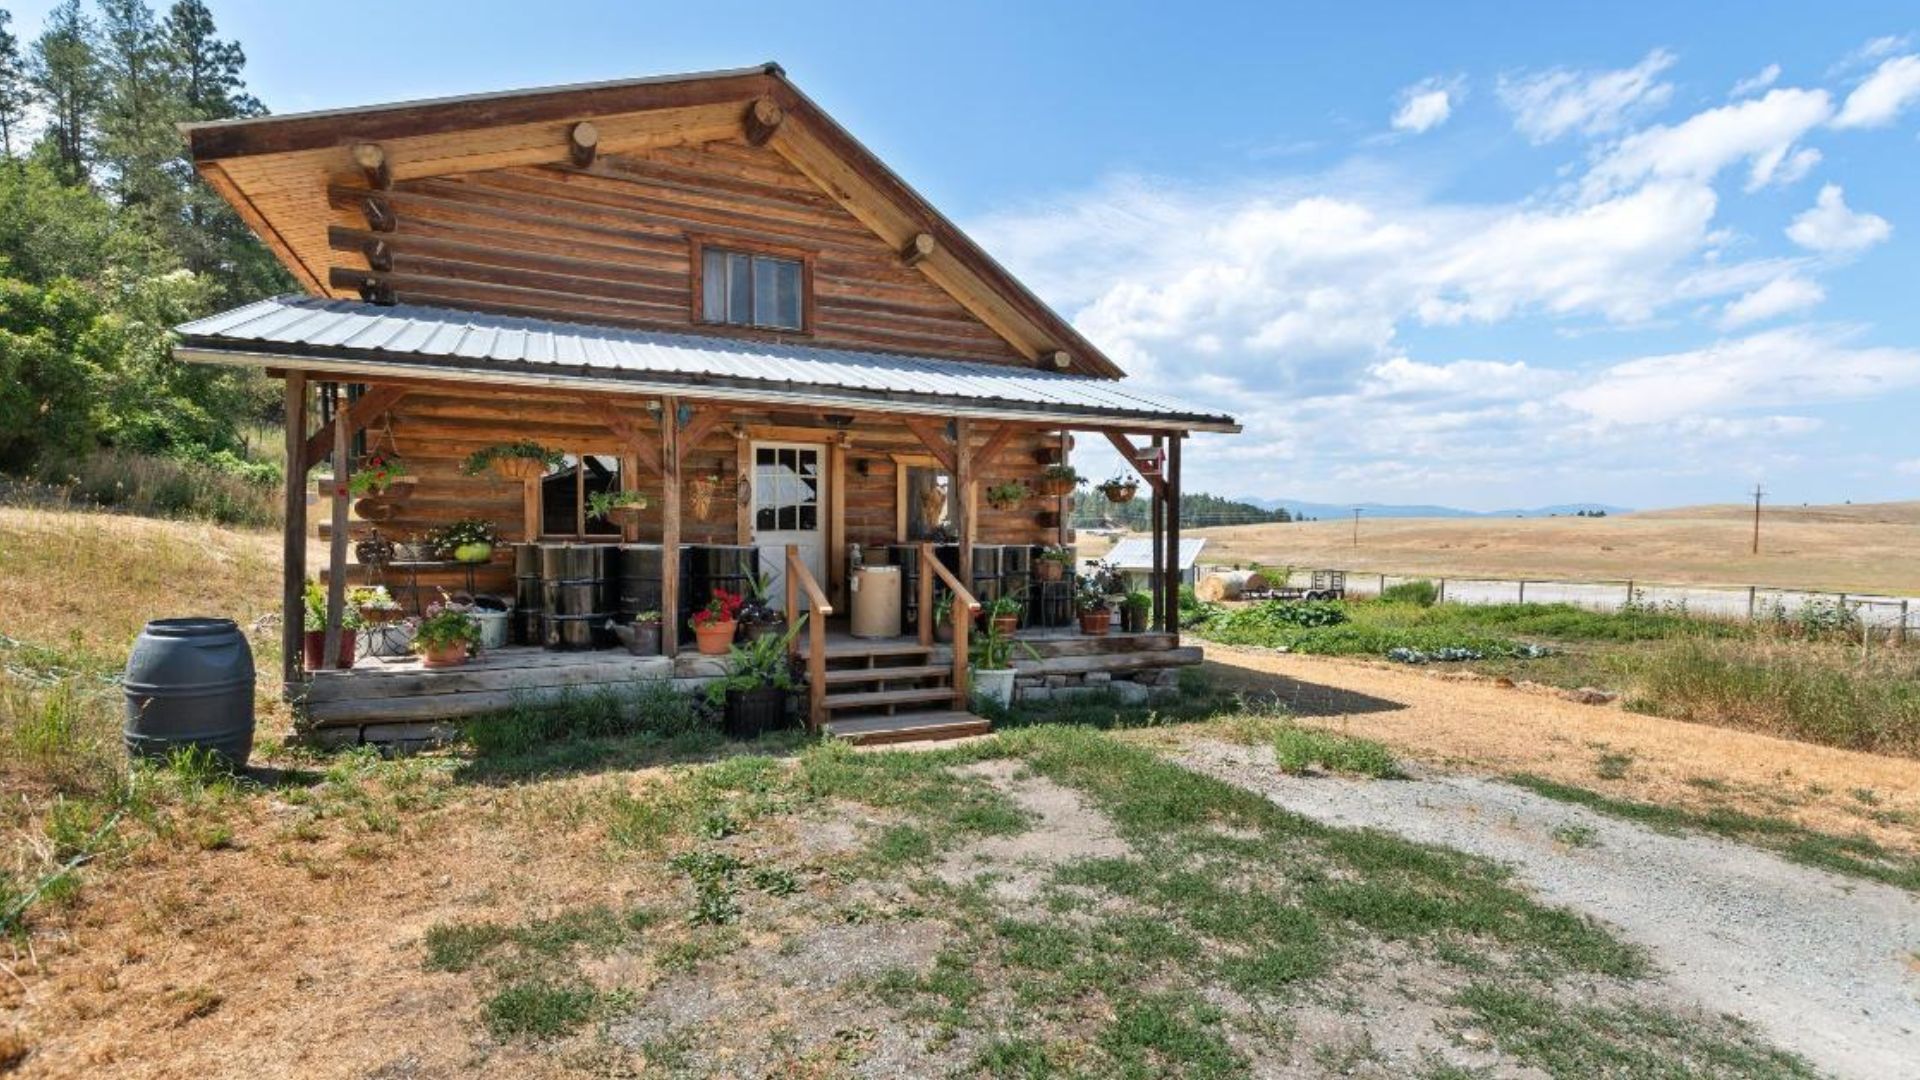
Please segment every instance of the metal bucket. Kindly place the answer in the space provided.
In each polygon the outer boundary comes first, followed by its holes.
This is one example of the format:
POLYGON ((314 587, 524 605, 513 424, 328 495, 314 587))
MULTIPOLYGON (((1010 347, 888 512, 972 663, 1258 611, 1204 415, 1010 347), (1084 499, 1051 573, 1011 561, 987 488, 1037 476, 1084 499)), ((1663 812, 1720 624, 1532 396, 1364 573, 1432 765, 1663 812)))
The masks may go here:
POLYGON ((219 754, 238 769, 247 762, 253 742, 255 670, 249 644, 233 620, 213 618, 176 618, 150 621, 137 637, 128 659, 123 682, 126 716, 123 741, 135 756, 164 756, 177 748, 192 746, 219 754))
POLYGON ((588 650, 601 647, 602 637, 606 632, 602 629, 608 618, 603 614, 584 615, 547 615, 542 618, 543 645, 546 649, 561 651, 588 650))

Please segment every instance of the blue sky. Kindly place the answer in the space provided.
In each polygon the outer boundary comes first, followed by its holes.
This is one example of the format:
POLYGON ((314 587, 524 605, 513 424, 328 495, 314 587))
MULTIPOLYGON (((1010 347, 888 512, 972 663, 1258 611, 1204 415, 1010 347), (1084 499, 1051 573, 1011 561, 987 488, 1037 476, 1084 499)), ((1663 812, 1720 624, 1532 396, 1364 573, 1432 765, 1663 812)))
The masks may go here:
MULTIPOLYGON (((1198 439, 1188 458, 1190 488, 1335 501, 1422 501, 1482 508, 1585 499, 1637 506, 1731 500, 1760 479, 1785 502, 1910 498, 1920 484, 1920 316, 1913 295, 1920 271, 1920 10, 1909 4, 1580 4, 1228 5, 1180 10, 1169 4, 732 5, 443 2, 293 4, 213 1, 223 31, 247 46, 251 85, 276 112, 780 60, 795 81, 1147 384, 1241 415, 1246 435, 1198 439)), ((47 5, 15 3, 16 29, 30 37, 47 5)))

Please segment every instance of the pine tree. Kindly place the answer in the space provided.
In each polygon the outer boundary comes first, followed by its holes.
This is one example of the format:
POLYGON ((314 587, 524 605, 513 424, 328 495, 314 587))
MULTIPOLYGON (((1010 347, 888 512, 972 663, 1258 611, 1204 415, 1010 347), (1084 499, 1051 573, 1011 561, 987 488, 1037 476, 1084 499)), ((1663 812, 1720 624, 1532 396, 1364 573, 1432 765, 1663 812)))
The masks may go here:
POLYGON ((14 156, 15 137, 20 134, 27 110, 34 100, 33 88, 29 80, 27 66, 17 37, 7 29, 13 17, 10 12, 0 8, 0 152, 10 159, 14 156))
POLYGON ((160 23, 145 0, 100 0, 101 15, 99 49, 105 92, 100 121, 100 157, 108 182, 122 209, 142 215, 158 230, 165 230, 178 216, 183 181, 178 168, 168 169, 181 157, 181 144, 173 125, 184 112, 160 23))
POLYGON ((65 0, 49 12, 43 32, 35 42, 29 72, 34 89, 49 115, 41 147, 65 183, 80 184, 89 181, 97 139, 97 116, 105 90, 95 43, 96 28, 77 0, 65 0))
POLYGON ((242 73, 247 58, 238 41, 219 40, 212 14, 201 0, 176 0, 164 21, 163 32, 176 86, 185 109, 186 119, 199 121, 263 115, 267 109, 246 89, 242 73))

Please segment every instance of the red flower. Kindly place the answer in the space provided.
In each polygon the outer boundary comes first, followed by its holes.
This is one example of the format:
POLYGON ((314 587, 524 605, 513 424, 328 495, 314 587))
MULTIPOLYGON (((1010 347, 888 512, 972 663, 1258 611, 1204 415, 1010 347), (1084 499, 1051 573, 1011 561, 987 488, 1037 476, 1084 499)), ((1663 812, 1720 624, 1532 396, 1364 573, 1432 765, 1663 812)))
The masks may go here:
POLYGON ((719 623, 733 622, 744 601, 743 595, 719 588, 715 588, 707 605, 693 614, 692 621, 696 629, 719 623))

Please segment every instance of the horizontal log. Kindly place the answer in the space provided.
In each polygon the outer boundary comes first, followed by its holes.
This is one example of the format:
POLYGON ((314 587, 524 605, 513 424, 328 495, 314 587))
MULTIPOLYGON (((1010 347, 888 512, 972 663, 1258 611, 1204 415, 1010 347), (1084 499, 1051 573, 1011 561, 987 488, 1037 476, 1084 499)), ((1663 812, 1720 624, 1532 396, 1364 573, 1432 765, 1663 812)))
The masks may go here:
POLYGON ((1060 674, 1081 674, 1089 672, 1128 672, 1200 664, 1204 653, 1198 645, 1170 649, 1125 653, 1101 653, 1079 656, 1059 656, 1037 661, 1021 657, 1018 648, 1011 664, 1018 675, 1025 676, 1060 674))

